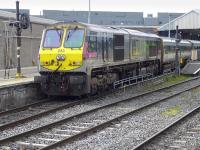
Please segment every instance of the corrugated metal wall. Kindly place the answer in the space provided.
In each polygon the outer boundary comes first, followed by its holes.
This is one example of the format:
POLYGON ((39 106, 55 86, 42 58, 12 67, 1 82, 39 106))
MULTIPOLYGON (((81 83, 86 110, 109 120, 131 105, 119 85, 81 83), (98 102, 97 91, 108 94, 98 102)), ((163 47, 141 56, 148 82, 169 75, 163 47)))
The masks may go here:
MULTIPOLYGON (((22 38, 21 57, 21 65, 22 67, 26 67, 30 66, 37 65, 38 50, 39 50, 40 43, 42 32, 45 27, 45 25, 35 24, 33 22, 32 27, 32 31, 30 28, 26 30, 23 30, 22 34, 22 38)), ((13 68, 17 66, 16 52, 16 43, 15 28, 13 28, 7 25, 5 25, 5 20, 1 19, 0 20, 0 54, 1 52, 0 59, 0 69, 11 68, 13 68)))

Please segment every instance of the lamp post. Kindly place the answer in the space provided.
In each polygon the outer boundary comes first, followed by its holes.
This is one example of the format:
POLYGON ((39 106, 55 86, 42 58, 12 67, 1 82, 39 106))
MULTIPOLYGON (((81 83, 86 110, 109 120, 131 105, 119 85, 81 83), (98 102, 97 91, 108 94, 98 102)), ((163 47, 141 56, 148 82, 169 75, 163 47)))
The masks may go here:
POLYGON ((178 26, 176 26, 176 29, 175 42, 176 40, 175 44, 176 42, 175 49, 175 73, 176 75, 180 75, 180 64, 179 60, 178 51, 179 51, 178 44, 181 40, 180 34, 178 34, 178 26))
POLYGON ((168 29, 169 27, 168 32, 168 37, 170 38, 171 37, 170 33, 171 27, 170 23, 171 21, 171 16, 169 12, 168 16, 169 14, 169 24, 168 29))
POLYGON ((88 18, 88 24, 90 24, 91 9, 90 0, 89 1, 89 5, 88 18))

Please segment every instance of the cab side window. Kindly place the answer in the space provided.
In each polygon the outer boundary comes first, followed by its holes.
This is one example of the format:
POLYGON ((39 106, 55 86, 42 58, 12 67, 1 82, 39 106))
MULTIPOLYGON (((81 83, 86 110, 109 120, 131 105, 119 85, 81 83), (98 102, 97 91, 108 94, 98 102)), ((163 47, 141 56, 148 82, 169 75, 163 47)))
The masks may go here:
POLYGON ((96 32, 92 32, 92 30, 89 34, 89 52, 96 52, 97 50, 97 33, 96 32))

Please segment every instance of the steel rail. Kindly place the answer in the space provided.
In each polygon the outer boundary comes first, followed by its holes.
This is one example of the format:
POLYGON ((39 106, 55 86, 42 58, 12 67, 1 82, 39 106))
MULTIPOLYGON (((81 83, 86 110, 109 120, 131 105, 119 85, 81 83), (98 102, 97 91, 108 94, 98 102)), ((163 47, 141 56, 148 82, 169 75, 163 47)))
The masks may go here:
POLYGON ((161 135, 166 131, 177 125, 177 124, 181 122, 192 115, 200 111, 200 105, 198 106, 181 117, 175 121, 170 124, 166 127, 161 130, 153 135, 149 138, 145 140, 145 141, 133 148, 135 150, 139 150, 147 144, 149 143, 157 137, 161 135))
POLYGON ((1 118, 4 114, 5 115, 17 112, 26 110, 27 109, 31 107, 39 106, 40 105, 44 103, 50 102, 52 99, 53 98, 47 99, 49 98, 45 99, 41 101, 26 105, 22 107, 20 107, 6 111, 4 111, 0 112, 0 116, 1 118))
POLYGON ((71 107, 75 105, 77 105, 83 102, 86 102, 82 100, 76 100, 78 101, 68 103, 64 105, 60 106, 57 107, 43 112, 39 113, 35 115, 30 116, 22 119, 19 119, 19 120, 7 123, 0 126, 0 131, 2 131, 6 129, 14 127, 29 121, 42 117, 46 115, 50 115, 48 114, 61 110, 71 107))

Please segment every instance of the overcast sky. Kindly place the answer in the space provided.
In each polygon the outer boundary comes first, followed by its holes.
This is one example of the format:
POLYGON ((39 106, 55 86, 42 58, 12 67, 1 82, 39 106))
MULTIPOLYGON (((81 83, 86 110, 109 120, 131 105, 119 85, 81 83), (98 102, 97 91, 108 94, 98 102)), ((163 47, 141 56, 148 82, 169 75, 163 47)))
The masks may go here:
MULTIPOLYGON (((91 0, 91 10, 98 11, 113 11, 134 12, 144 12, 145 17, 147 13, 153 13, 155 17, 158 11, 159 12, 187 12, 193 9, 200 9, 200 0, 91 0)), ((88 9, 88 1, 90 0, 19 0, 20 2, 20 8, 26 9, 30 9, 31 10, 31 14, 40 14, 40 13, 43 9, 64 10, 82 10, 87 11, 88 9)), ((15 9, 15 4, 16 0, 1 0, 1 3, 0 8, 10 8, 15 9)))

